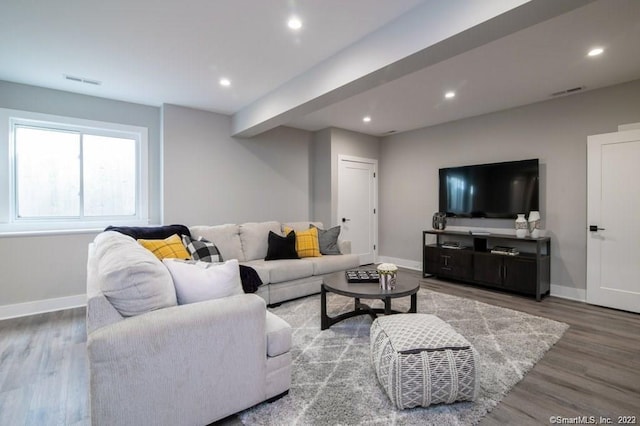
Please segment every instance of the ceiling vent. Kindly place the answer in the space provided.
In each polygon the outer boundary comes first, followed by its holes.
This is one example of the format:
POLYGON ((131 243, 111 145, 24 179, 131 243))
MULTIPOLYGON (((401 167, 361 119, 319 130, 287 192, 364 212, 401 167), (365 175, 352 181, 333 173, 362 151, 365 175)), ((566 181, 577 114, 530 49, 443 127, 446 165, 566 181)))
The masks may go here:
POLYGON ((71 81, 88 84, 98 86, 102 84, 102 82, 95 80, 74 76, 68 75, 64 75, 64 78, 71 81))
POLYGON ((585 86, 580 86, 573 88, 564 90, 556 92, 551 94, 551 97, 556 97, 571 94, 585 90, 585 86))

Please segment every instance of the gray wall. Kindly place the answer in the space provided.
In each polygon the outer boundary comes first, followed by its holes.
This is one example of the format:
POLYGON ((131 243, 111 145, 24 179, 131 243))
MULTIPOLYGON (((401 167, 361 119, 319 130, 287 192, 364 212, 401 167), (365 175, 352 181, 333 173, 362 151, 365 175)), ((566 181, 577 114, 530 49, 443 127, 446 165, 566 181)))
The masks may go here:
POLYGON ((327 227, 332 226, 332 187, 331 136, 332 130, 328 128, 314 133, 313 140, 311 164, 312 178, 312 220, 321 222, 327 227))
MULTIPOLYGON (((81 233, 63 233, 52 235, 28 236, 0 236, 0 306, 40 300, 85 294, 86 259, 87 245, 95 236, 96 232, 81 233)), ((150 202, 152 220, 158 221, 160 217, 160 200, 158 196, 160 184, 160 108, 110 100, 31 86, 0 81, 0 107, 12 109, 147 127, 149 140, 150 202)))
MULTIPOLYGON (((438 208, 438 169, 442 167, 533 158, 539 158, 541 163, 541 206, 542 224, 552 239, 551 283, 574 289, 586 289, 586 147, 588 135, 615 132, 619 124, 640 122, 640 80, 634 82, 547 101, 527 106, 408 132, 382 139, 380 151, 380 255, 421 262, 421 230, 431 229, 431 216, 438 208)), ((466 221, 458 218, 454 225, 513 228, 513 221, 466 221)))
POLYGON ((288 221, 310 220, 311 216, 310 193, 310 162, 312 134, 306 131, 283 127, 277 128, 251 139, 241 139, 230 137, 231 118, 224 115, 172 105, 163 105, 164 181, 164 223, 209 224, 238 223, 269 220, 288 221))

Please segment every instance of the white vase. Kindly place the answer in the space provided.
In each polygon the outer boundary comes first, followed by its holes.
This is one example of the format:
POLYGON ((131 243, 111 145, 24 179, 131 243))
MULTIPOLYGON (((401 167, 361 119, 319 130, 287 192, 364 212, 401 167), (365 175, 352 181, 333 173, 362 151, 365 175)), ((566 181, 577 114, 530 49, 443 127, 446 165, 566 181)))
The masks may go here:
POLYGON ((540 222, 541 218, 538 211, 530 211, 528 219, 528 228, 531 238, 538 238, 540 235, 540 222))
POLYGON ((517 219, 516 217, 515 224, 516 236, 519 238, 525 238, 527 234, 527 227, 528 229, 527 221, 525 218, 525 214, 517 214, 517 219))

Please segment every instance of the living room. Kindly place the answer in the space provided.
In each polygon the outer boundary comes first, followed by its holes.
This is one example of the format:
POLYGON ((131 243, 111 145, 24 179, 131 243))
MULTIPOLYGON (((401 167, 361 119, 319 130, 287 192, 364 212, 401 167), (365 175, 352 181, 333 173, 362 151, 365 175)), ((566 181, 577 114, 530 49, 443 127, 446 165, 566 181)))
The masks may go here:
MULTIPOLYGON (((331 159, 343 154, 379 160, 379 255, 405 267, 420 270, 422 261, 421 232, 431 227, 431 213, 438 211, 438 169, 450 166, 538 158, 541 164, 541 209, 544 230, 552 237, 551 295, 581 301, 586 300, 587 262, 586 242, 587 166, 586 141, 589 135, 616 132, 619 125, 640 122, 640 73, 602 87, 476 115, 386 135, 330 126, 317 132, 282 125, 249 138, 233 137, 233 116, 170 102, 152 105, 51 88, 3 78, 0 82, 0 108, 147 127, 149 140, 149 224, 185 223, 189 225, 276 221, 318 220, 328 225, 338 225, 333 205, 322 210, 314 178, 321 172, 330 173, 333 165, 321 164, 316 156, 317 140, 329 141, 331 159)), ((80 306, 85 303, 87 246, 99 231, 0 235, 0 253, 3 288, 0 303, 0 319, 80 306), (37 251, 37 269, 31 256, 35 247, 37 251)), ((513 228, 512 219, 491 223, 494 228, 513 228)), ((485 222, 462 222, 463 225, 486 227, 485 222)), ((622 2, 637 14, 637 8, 622 2)), ((526 82, 535 87, 539 82, 526 82)))

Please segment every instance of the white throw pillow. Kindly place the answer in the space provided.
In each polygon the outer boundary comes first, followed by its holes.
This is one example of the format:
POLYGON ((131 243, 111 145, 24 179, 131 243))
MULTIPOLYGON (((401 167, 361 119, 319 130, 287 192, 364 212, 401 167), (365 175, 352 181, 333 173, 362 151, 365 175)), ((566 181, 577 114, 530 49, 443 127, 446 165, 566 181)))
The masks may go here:
POLYGON ((239 271, 238 260, 234 259, 221 263, 215 263, 196 261, 183 261, 176 259, 164 259, 163 262, 169 270, 174 282, 178 304, 188 304, 213 299, 221 298, 244 293, 242 287, 239 271))

